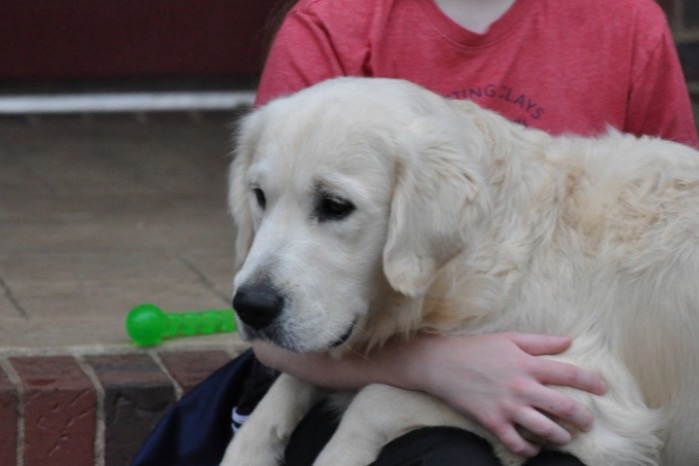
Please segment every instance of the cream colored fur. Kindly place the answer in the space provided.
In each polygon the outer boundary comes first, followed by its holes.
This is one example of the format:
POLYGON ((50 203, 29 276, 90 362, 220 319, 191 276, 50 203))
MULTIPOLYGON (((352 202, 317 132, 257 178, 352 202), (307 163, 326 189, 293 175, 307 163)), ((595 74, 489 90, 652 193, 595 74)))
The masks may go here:
MULTIPOLYGON (((243 121, 231 174, 230 202, 237 229, 235 288, 262 277, 289 298, 271 333, 241 329, 250 338, 261 337, 295 351, 327 351, 341 358, 344 351, 361 351, 395 337, 427 332, 461 335, 502 331, 536 332, 573 336, 574 346, 558 358, 602 374, 610 388, 605 396, 595 396, 572 389, 561 389, 595 413, 594 428, 589 433, 573 432, 573 441, 563 449, 576 455, 588 466, 664 465, 689 466, 699 459, 699 155, 688 147, 651 138, 637 138, 612 131, 597 138, 557 137, 516 125, 467 101, 449 101, 407 82, 381 79, 342 78, 322 83, 255 111, 243 121), (356 209, 343 220, 320 222, 312 209, 327 194, 352 202, 356 209), (251 190, 260 188, 267 198, 263 210, 251 190), (329 347, 350 330, 349 340, 337 347, 329 347)), ((493 442, 504 465, 519 465, 523 461, 505 451, 492 436, 430 396, 375 384, 364 389, 350 402, 339 429, 315 464, 321 466, 362 466, 372 461, 385 443, 411 429, 424 425, 451 425, 475 431, 493 442)), ((316 389, 285 375, 281 377, 227 449, 224 465, 274 466, 298 418, 321 396, 316 389)))

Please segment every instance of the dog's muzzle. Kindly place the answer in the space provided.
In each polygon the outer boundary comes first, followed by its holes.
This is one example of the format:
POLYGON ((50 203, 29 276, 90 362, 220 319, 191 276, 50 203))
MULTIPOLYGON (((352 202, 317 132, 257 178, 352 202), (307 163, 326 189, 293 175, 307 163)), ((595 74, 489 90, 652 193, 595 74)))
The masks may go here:
POLYGON ((281 313, 285 304, 285 298, 273 287, 267 283, 245 286, 238 289, 235 295, 232 303, 236 313, 243 323, 255 330, 261 330, 271 325, 281 313))

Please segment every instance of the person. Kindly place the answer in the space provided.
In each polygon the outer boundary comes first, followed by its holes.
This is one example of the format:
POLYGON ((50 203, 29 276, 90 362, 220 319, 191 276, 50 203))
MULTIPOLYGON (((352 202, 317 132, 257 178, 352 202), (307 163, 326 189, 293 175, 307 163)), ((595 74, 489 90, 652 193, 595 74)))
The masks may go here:
MULTIPOLYGON (((661 9, 651 0, 590 0, 582 3, 544 0, 300 0, 289 10, 272 43, 258 88, 256 107, 327 79, 342 75, 401 78, 412 81, 447 97, 469 99, 523 125, 557 134, 572 133, 593 137, 612 128, 625 132, 664 138, 694 146, 699 144, 687 91, 670 32, 661 9)), ((568 455, 540 451, 542 444, 564 445, 572 435, 552 419, 562 420, 579 429, 590 429, 594 421, 591 413, 549 387, 567 386, 601 395, 605 390, 604 380, 584 370, 538 356, 563 352, 572 342, 567 336, 504 333, 457 338, 418 336, 408 341, 396 341, 368 355, 355 354, 336 361, 319 354, 298 355, 257 340, 251 344, 261 363, 331 389, 358 389, 370 383, 382 383, 428 392, 484 425, 509 449, 533 459, 526 464, 556 466, 583 464, 568 455)), ((470 434, 442 427, 413 431, 386 446, 374 466, 423 465, 498 465, 487 443, 470 434)), ((338 421, 320 405, 301 422, 290 442, 285 459, 287 466, 310 465, 338 421)))
POLYGON ((329 78, 344 75, 400 78, 412 81, 444 96, 470 99, 515 121, 556 134, 569 133, 592 136, 605 132, 609 126, 631 134, 657 136, 692 145, 698 142, 686 86, 673 41, 662 10, 653 0, 623 0, 583 2, 557 2, 541 0, 347 0, 340 2, 324 0, 301 0, 291 10, 282 24, 270 49, 257 91, 256 106, 329 78))

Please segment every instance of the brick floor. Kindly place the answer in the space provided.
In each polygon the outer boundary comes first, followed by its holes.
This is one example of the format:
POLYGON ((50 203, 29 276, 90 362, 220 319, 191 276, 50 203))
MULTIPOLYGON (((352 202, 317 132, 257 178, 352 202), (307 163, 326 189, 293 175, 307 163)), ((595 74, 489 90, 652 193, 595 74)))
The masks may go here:
POLYGON ((127 465, 148 434, 181 393, 190 389, 232 358, 232 354, 219 350, 155 352, 151 350, 117 355, 112 354, 77 357, 68 355, 50 356, 0 357, 0 466, 24 465, 29 466, 74 466, 102 464, 109 466, 127 465), (19 380, 14 381, 2 368, 9 364, 19 380), (17 443, 19 439, 24 439, 18 450, 17 443))
POLYGON ((85 359, 92 366, 104 390, 104 410, 106 434, 105 439, 106 466, 126 464, 133 454, 168 408, 176 399, 176 391, 169 378, 147 354, 136 354, 92 356, 85 359))
POLYGON ((215 370, 223 365, 230 360, 230 356, 226 352, 218 350, 212 350, 210 351, 170 352, 161 352, 159 355, 165 367, 173 377, 181 390, 182 396, 188 392, 202 380, 209 376, 215 370))
POLYGON ((96 404, 96 394, 91 382, 75 360, 69 356, 55 356, 51 357, 23 357, 9 358, 20 379, 23 393, 24 451, 25 466, 39 466, 49 464, 57 466, 82 465, 88 466, 95 464, 96 404))
POLYGON ((2 368, 0 366, 0 446, 0 465, 11 466, 17 465, 17 448, 19 411, 19 396, 16 388, 2 368))

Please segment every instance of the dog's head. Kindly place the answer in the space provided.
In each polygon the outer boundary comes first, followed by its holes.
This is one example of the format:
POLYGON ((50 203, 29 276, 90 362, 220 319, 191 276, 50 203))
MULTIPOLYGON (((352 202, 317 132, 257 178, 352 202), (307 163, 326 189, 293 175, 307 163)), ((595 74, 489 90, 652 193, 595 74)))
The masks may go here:
POLYGON ((482 142, 474 125, 458 114, 444 99, 407 82, 381 79, 341 78, 325 82, 262 107, 245 118, 240 127, 235 157, 231 170, 230 205, 237 228, 234 303, 245 338, 264 338, 275 344, 296 351, 315 351, 335 347, 350 339, 366 339, 365 326, 371 313, 380 312, 386 290, 417 298, 425 293, 439 268, 466 247, 488 202, 475 158, 470 156, 481 150, 482 142))

